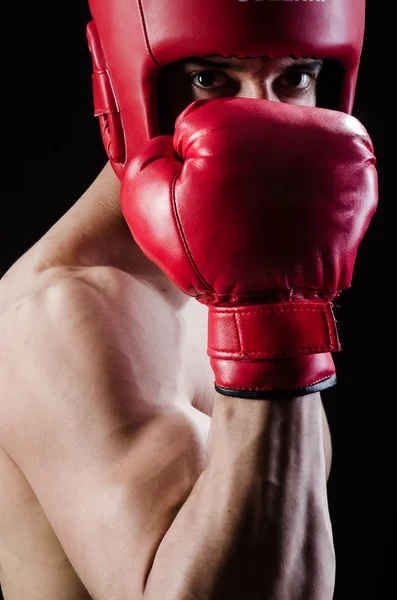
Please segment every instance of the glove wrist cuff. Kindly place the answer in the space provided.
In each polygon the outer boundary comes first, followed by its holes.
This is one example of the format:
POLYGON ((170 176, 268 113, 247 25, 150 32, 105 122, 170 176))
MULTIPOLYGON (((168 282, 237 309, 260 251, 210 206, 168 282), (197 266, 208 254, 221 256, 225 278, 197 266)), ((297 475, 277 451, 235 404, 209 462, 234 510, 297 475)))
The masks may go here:
POLYGON ((215 376, 215 387, 220 393, 235 396, 260 398, 301 395, 323 390, 335 384, 335 368, 331 353, 341 350, 331 302, 297 300, 285 302, 247 306, 209 307, 208 353, 215 376))
POLYGON ((331 303, 322 301, 297 300, 276 303, 245 306, 209 306, 208 337, 208 355, 212 358, 235 360, 263 360, 279 358, 295 357, 310 354, 340 351, 340 345, 331 303))
POLYGON ((221 394, 230 396, 254 399, 274 399, 301 396, 322 391, 336 384, 335 364, 330 353, 301 356, 302 357, 253 362, 247 361, 236 361, 211 359, 211 366, 215 375, 215 389, 221 394))

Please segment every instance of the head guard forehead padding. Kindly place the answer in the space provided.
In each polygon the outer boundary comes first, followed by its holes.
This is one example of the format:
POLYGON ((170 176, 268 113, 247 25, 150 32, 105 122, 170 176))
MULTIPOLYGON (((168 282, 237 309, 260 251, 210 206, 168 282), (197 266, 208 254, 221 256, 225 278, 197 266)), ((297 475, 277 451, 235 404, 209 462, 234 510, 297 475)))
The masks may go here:
POLYGON ((141 148, 143 142, 158 134, 157 80, 160 68, 180 60, 213 55, 225 57, 311 57, 336 59, 341 63, 344 72, 338 109, 350 114, 352 110, 364 30, 365 0, 88 0, 93 21, 87 25, 87 37, 94 64, 93 82, 95 114, 101 118, 102 137, 109 157, 117 172, 141 148))

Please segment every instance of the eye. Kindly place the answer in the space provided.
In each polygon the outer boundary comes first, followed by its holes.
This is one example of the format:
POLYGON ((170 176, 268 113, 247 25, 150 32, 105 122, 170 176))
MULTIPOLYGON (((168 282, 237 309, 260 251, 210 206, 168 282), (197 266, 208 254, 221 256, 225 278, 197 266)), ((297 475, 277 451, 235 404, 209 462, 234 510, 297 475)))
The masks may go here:
POLYGON ((314 78, 312 73, 301 71, 297 71, 293 71, 287 72, 280 78, 280 82, 283 87, 288 87, 298 89, 304 89, 308 87, 311 83, 314 78))
POLYGON ((225 78, 220 74, 213 71, 202 71, 196 74, 192 78, 193 84, 202 89, 209 89, 215 87, 219 87, 223 83, 225 78))

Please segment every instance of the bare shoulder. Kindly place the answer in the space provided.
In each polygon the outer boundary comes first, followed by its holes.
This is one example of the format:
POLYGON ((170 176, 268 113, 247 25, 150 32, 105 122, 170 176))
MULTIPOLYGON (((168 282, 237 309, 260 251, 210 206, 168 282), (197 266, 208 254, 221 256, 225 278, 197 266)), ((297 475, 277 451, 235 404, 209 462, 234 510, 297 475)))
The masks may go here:
POLYGON ((19 268, 15 264, 15 269, 11 268, 0 283, 0 298, 3 300, 0 305, 0 316, 1 322, 10 320, 21 307, 28 310, 42 312, 51 308, 61 308, 70 303, 76 301, 83 295, 111 300, 123 300, 127 294, 140 287, 139 281, 121 270, 110 266, 103 265, 87 266, 61 266, 35 271, 34 266, 28 265, 24 268, 19 268))
POLYGON ((121 315, 128 305, 128 316, 132 319, 134 303, 132 301, 133 288, 138 289, 139 285, 133 285, 132 278, 118 270, 107 267, 62 267, 49 269, 32 277, 29 285, 19 284, 17 275, 14 286, 12 279, 6 282, 4 296, 6 300, 1 303, 0 324, 4 343, 0 349, 6 361, 12 360, 14 350, 23 352, 19 356, 33 359, 32 350, 46 353, 56 347, 71 351, 74 345, 66 345, 70 340, 71 335, 77 344, 84 337, 103 335, 105 328, 115 330, 118 326, 121 315), (109 319, 112 313, 117 313, 117 319, 109 319))
MULTIPOLYGON (((4 281, 0 281, 0 326, 9 343, 18 345, 22 340, 20 336, 29 335, 31 341, 36 343, 47 334, 51 336, 45 341, 57 343, 53 334, 66 335, 92 331, 95 335, 105 333, 107 329, 113 333, 117 330, 121 333, 130 327, 136 318, 142 323, 142 307, 159 307, 164 304, 151 287, 144 282, 117 268, 100 265, 96 266, 56 267, 32 275, 29 271, 10 275, 4 281), (106 315, 107 319, 98 321, 96 317, 106 315), (32 336, 35 330, 40 330, 40 336, 32 336), (151 304, 145 305, 145 300, 151 304), (122 321, 123 315, 127 320, 122 321)), ((120 342, 124 336, 116 338, 120 342)), ((29 345, 24 352, 29 353, 29 345)), ((7 350, 3 344, 2 349, 7 350)))
POLYGON ((39 427, 46 426, 39 418, 62 420, 53 423, 55 430, 69 422, 71 427, 84 426, 84 419, 102 418, 104 427, 117 426, 128 421, 126 397, 133 396, 134 402, 128 402, 128 410, 133 412, 138 407, 140 417, 146 403, 139 401, 151 394, 147 383, 147 373, 153 359, 150 350, 152 344, 156 348, 157 320, 170 321, 162 313, 167 312, 167 307, 148 286, 116 268, 100 267, 57 268, 38 274, 26 290, 21 286, 2 308, 0 319, 1 346, 0 351, 0 386, 3 391, 0 397, 0 440, 16 449, 24 446, 15 433, 15 428, 25 436, 33 417, 39 427), (117 401, 121 407, 117 417, 117 401), (109 398, 118 399, 111 404, 109 398))
POLYGON ((0 319, 0 445, 25 477, 78 576, 93 598, 140 598, 142 586, 158 545, 202 471, 206 455, 205 445, 209 425, 193 407, 178 401, 179 354, 169 349, 179 342, 172 323, 173 311, 148 285, 116 269, 105 267, 55 269, 39 275, 26 287, 15 285, 15 296, 2 303, 0 319))

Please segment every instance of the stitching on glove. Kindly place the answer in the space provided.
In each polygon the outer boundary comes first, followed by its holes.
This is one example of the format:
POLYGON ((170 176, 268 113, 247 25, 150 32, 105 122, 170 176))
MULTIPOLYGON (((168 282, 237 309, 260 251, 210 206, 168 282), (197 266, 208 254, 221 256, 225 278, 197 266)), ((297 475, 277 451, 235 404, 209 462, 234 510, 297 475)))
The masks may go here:
POLYGON ((171 192, 172 196, 172 206, 174 217, 176 221, 179 232, 186 254, 191 265, 198 279, 202 285, 211 291, 213 291, 212 287, 205 281, 195 263, 186 240, 181 223, 177 209, 176 203, 175 190, 176 182, 179 175, 175 175, 172 184, 171 192))

